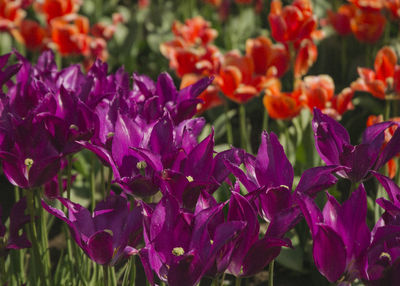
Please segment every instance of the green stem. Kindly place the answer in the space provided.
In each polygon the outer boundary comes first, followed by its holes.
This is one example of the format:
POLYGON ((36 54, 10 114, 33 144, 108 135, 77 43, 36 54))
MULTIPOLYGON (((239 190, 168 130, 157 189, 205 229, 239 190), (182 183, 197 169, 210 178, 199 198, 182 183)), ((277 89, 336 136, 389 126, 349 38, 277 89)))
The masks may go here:
POLYGON ((220 285, 223 286, 225 279, 226 273, 225 271, 222 275, 220 282, 220 285))
POLYGON ((108 266, 104 265, 103 266, 103 272, 104 282, 104 286, 108 286, 110 285, 109 283, 108 268, 107 270, 108 266))
POLYGON ((115 272, 115 268, 111 266, 109 266, 108 269, 110 273, 109 278, 110 276, 111 284, 113 286, 117 286, 117 281, 115 272))
MULTIPOLYGON (((42 256, 44 264, 44 268, 45 274, 48 279, 50 282, 49 284, 51 285, 52 278, 51 277, 51 265, 49 249, 48 242, 47 219, 47 213, 44 213, 43 209, 40 204, 41 199, 40 194, 39 192, 36 192, 36 198, 38 202, 39 206, 38 205, 39 213, 40 225, 41 241, 43 253, 42 256)), ((42 190, 43 192, 43 188, 42 186, 42 190)))
POLYGON ((236 277, 235 282, 235 286, 240 286, 241 284, 241 278, 240 277, 236 277))
POLYGON ((228 115, 229 108, 228 106, 228 102, 225 101, 224 106, 225 122, 227 133, 227 142, 229 145, 233 145, 233 138, 232 125, 230 119, 228 115))
MULTIPOLYGON (((70 201, 71 198, 71 194, 72 176, 72 157, 73 156, 69 155, 67 157, 67 197, 70 201)), ((61 186, 62 188, 62 185, 61 186)))
POLYGON ((131 267, 130 272, 130 284, 128 285, 133 286, 135 285, 136 273, 136 262, 135 264, 136 259, 134 255, 130 260, 130 269, 131 267))
POLYGON ((108 197, 110 194, 112 181, 113 175, 112 169, 110 168, 108 168, 108 176, 107 183, 106 196, 108 197))
POLYGON ((5 266, 5 256, 0 256, 0 281, 1 285, 6 285, 7 281, 6 271, 5 266))
POLYGON ((269 275, 268 286, 273 286, 274 272, 274 260, 272 260, 269 265, 269 275))
POLYGON ((242 104, 240 105, 239 106, 240 131, 241 147, 246 151, 251 153, 251 147, 250 149, 249 139, 246 121, 246 113, 245 106, 246 105, 242 104))
POLYGON ((94 154, 91 154, 91 162, 90 177, 90 181, 91 199, 91 207, 93 213, 95 206, 96 203, 95 196, 95 159, 95 158, 94 154))
POLYGON ((263 131, 267 131, 268 127, 268 124, 269 116, 268 112, 266 108, 264 108, 264 113, 263 118, 262 129, 263 131))
POLYGON ((391 106, 390 100, 385 100, 385 108, 384 121, 385 121, 389 120, 390 116, 390 104, 391 106))
MULTIPOLYGON (((29 225, 30 229, 30 237, 32 244, 32 252, 34 263, 34 271, 38 270, 42 285, 47 285, 47 282, 45 277, 45 273, 41 258, 40 250, 40 246, 38 240, 38 235, 36 227, 35 218, 34 193, 33 195, 34 190, 28 190, 30 189, 26 190, 28 211, 30 216, 30 220, 31 220, 29 225)), ((36 272, 35 275, 37 274, 36 272)))

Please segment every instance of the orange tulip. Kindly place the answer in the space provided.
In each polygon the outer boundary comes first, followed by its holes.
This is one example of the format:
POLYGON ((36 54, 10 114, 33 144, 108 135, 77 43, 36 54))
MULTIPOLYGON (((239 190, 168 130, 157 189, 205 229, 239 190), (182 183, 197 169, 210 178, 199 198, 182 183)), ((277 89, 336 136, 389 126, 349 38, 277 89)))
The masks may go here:
POLYGON ((263 98, 263 102, 264 106, 267 110, 268 114, 271 118, 278 119, 290 119, 298 115, 302 108, 301 97, 302 93, 301 86, 296 82, 294 92, 281 92, 281 85, 273 85, 272 88, 265 88, 265 94, 263 98))
POLYGON ((385 26, 386 22, 386 18, 378 11, 373 11, 357 9, 355 16, 351 20, 351 29, 353 33, 358 40, 362 42, 373 43, 377 42, 383 33, 385 26))
POLYGON ((246 56, 242 56, 236 51, 230 51, 223 57, 219 71, 216 81, 224 95, 233 100, 241 104, 246 102, 255 96, 259 94, 259 92, 253 84, 253 76, 254 66, 252 61, 250 57, 246 56))
POLYGON ((390 11, 392 18, 397 19, 399 19, 400 17, 400 0, 386 0, 385 3, 386 8, 390 11))
POLYGON ((354 5, 348 4, 344 4, 342 5, 341 5, 336 13, 332 11, 329 10, 327 11, 328 15, 328 22, 333 26, 337 33, 343 36, 352 33, 350 23, 356 12, 356 8, 354 5))
POLYGON ((25 11, 21 9, 21 5, 20 1, 0 0, 0 31, 10 31, 19 25, 22 20, 25 16, 25 11))
POLYGON ((396 65, 397 61, 397 57, 393 49, 387 46, 386 46, 379 50, 376 56, 374 64, 374 70, 366 68, 358 68, 359 77, 356 81, 351 84, 351 88, 357 91, 365 91, 370 93, 374 96, 381 99, 385 99, 385 96, 392 92, 400 92, 400 67, 396 65))
POLYGON ((384 6, 384 2, 386 2, 386 0, 348 0, 348 2, 352 3, 358 7, 358 8, 371 11, 377 11, 381 10, 384 6))
POLYGON ((47 34, 46 30, 42 27, 41 28, 40 24, 34 21, 30 20, 23 20, 20 26, 19 30, 20 36, 21 34, 22 41, 26 46, 28 49, 35 50, 40 49, 44 47, 44 42, 47 35, 47 34))
POLYGON ((87 34, 89 30, 89 22, 87 18, 83 16, 75 15, 69 19, 65 18, 66 17, 53 19, 51 22, 51 34, 52 40, 56 45, 58 50, 63 56, 75 54, 80 54, 87 55, 89 52, 89 39, 87 34))
POLYGON ((257 74, 263 75, 267 74, 268 70, 272 68, 276 69, 276 76, 281 77, 288 70, 290 62, 290 57, 289 53, 287 49, 284 45, 278 44, 272 44, 271 40, 263 36, 253 39, 248 39, 246 42, 246 55, 252 58, 254 66, 254 72, 257 74))
POLYGON ((190 45, 197 44, 206 45, 212 42, 218 35, 217 31, 214 29, 212 29, 210 23, 204 20, 201 16, 199 16, 186 20, 184 24, 178 21, 175 21, 172 26, 172 31, 176 37, 182 38, 186 44, 190 45))
POLYGON ((43 1, 37 1, 35 7, 39 12, 45 15, 48 22, 49 23, 50 23, 52 19, 70 14, 72 14, 76 13, 79 9, 81 4, 81 0, 45 0, 43 1))
POLYGON ((282 4, 280 0, 273 0, 271 3, 270 13, 268 17, 272 36, 276 41, 285 43, 290 42, 300 42, 304 39, 311 38, 317 27, 317 21, 313 13, 310 1, 306 0, 294 0, 293 3, 282 8, 282 4))
POLYGON ((304 39, 301 43, 295 59, 294 68, 294 72, 295 78, 299 78, 307 73, 309 69, 315 62, 317 60, 318 52, 317 48, 313 41, 312 41, 308 39, 304 39))
POLYGON ((301 86, 303 93, 302 97, 302 102, 312 111, 314 107, 316 107, 321 110, 325 109, 328 102, 333 98, 334 94, 334 88, 335 88, 333 80, 329 75, 321 75, 317 76, 306 76, 301 84, 301 86))

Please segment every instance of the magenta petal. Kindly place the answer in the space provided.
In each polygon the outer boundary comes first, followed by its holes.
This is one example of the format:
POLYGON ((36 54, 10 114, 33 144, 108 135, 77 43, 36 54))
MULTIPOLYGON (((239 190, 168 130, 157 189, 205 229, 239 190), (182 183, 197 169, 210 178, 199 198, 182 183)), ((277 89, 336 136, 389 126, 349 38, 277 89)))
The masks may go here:
POLYGON ((285 239, 281 239, 265 237, 265 238, 254 243, 247 253, 243 261, 243 273, 239 274, 242 276, 250 276, 260 271, 267 265, 275 258, 279 255, 282 246, 291 247, 290 241, 285 239))
POLYGON ((255 165, 255 171, 257 179, 259 185, 264 185, 268 187, 277 187, 282 185, 286 186, 290 189, 292 188, 293 178, 294 175, 292 166, 288 160, 285 154, 282 146, 279 142, 277 136, 273 133, 268 134, 267 132, 263 132, 261 139, 261 143, 257 155, 255 165))
POLYGON ((372 173, 377 179, 379 181, 386 191, 391 202, 399 204, 400 207, 400 202, 398 198, 400 195, 400 188, 394 181, 387 177, 377 172, 372 172, 372 173))
POLYGON ((375 170, 377 170, 400 152, 400 128, 398 127, 390 140, 386 145, 380 155, 377 163, 375 167, 375 170))
POLYGON ((160 103, 161 105, 165 105, 168 101, 173 101, 175 100, 178 93, 174 84, 173 80, 169 74, 165 72, 162 72, 158 77, 156 85, 157 94, 159 97, 160 103))
POLYGON ((344 272, 346 267, 346 257, 347 255, 345 246, 341 238, 331 227, 324 225, 318 225, 316 233, 313 237, 314 242, 313 249, 313 253, 315 264, 318 269, 330 282, 334 282, 338 280, 344 272))
POLYGON ((114 237, 108 232, 103 230, 95 233, 90 237, 87 243, 88 251, 88 255, 97 263, 103 265, 107 264, 111 261, 114 252, 112 242, 114 237))
POLYGON ((339 155, 342 153, 344 145, 350 145, 350 140, 349 135, 346 129, 332 118, 324 114, 318 109, 314 108, 314 118, 312 122, 312 127, 314 132, 316 149, 324 162, 328 165, 340 165, 339 159, 339 155))
POLYGON ((316 167, 308 169, 304 171, 298 184, 295 191, 296 192, 304 193, 312 197, 316 196, 319 191, 324 190, 328 188, 336 183, 338 179, 332 174, 342 169, 337 166, 319 166, 321 167, 316 167))
POLYGON ((317 231, 317 227, 316 224, 319 223, 323 222, 323 217, 322 213, 316 204, 313 200, 313 199, 306 195, 301 193, 298 193, 298 197, 297 201, 300 208, 309 227, 311 231, 312 235, 315 235, 317 231))

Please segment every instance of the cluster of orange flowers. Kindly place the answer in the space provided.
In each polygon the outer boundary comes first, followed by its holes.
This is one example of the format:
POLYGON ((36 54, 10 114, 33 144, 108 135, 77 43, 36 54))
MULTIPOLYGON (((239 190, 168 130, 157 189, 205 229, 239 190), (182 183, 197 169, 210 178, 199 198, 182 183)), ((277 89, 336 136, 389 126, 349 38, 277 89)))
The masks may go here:
POLYGON ((79 0, 45 0, 41 1, 23 0, 0 0, 0 30, 8 32, 19 42, 23 43, 28 49, 35 50, 53 49, 58 51, 62 56, 77 55, 83 55, 85 59, 84 65, 87 67, 97 58, 105 61, 108 57, 106 41, 112 37, 115 31, 116 25, 122 21, 122 16, 118 14, 113 15, 113 23, 109 25, 98 23, 91 26, 87 17, 77 14, 83 1, 79 0), (39 17, 44 19, 45 24, 41 25, 39 21, 32 20, 26 18, 26 9, 32 7, 39 17))
POLYGON ((395 51, 391 47, 385 46, 379 50, 376 56, 374 64, 374 69, 364 68, 359 67, 358 70, 359 78, 350 85, 353 90, 369 92, 374 96, 380 99, 400 99, 400 65, 397 64, 397 57, 395 51))
POLYGON ((393 20, 400 20, 400 0, 348 0, 349 4, 344 4, 340 6, 336 12, 328 11, 328 21, 340 35, 346 35, 353 34, 360 42, 374 43, 378 41, 384 31, 387 17, 385 16, 388 12, 393 20))
POLYGON ((199 112, 222 103, 222 99, 218 95, 219 91, 230 99, 241 104, 264 92, 263 102, 271 118, 288 119, 297 115, 303 107, 307 107, 311 110, 316 106, 337 118, 345 111, 351 107, 352 90, 348 89, 336 96, 334 92, 334 82, 329 76, 325 75, 302 78, 317 59, 317 48, 314 41, 322 38, 322 32, 317 29, 317 20, 313 13, 309 0, 296 0, 290 5, 283 7, 279 0, 273 0, 271 4, 271 10, 269 17, 272 38, 278 43, 273 43, 271 39, 263 36, 247 40, 245 55, 241 55, 239 51, 235 50, 222 54, 216 46, 212 44, 217 35, 217 31, 211 28, 210 24, 200 17, 189 19, 183 24, 175 21, 172 28, 175 37, 172 41, 161 44, 161 53, 170 60, 170 67, 175 70, 178 76, 182 78, 182 87, 192 83, 202 77, 211 75, 215 77, 213 84, 201 96, 204 101, 203 105, 199 107, 199 112), (293 92, 282 92, 280 78, 290 69, 294 70, 295 86, 293 92))

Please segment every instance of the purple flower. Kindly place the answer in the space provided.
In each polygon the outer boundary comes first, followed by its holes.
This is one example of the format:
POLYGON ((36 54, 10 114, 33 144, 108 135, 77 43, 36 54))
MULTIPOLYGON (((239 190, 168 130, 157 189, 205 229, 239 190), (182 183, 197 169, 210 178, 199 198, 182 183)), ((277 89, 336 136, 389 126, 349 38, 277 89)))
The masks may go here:
POLYGON ((153 210, 150 206, 144 206, 144 233, 145 247, 140 251, 140 255, 148 280, 154 286, 153 271, 162 281, 166 281, 170 285, 177 285, 181 286, 190 285, 196 285, 208 270, 215 267, 217 257, 224 257, 224 252, 220 252, 226 244, 234 238, 245 227, 245 222, 241 221, 224 221, 222 210, 223 205, 210 202, 199 200, 199 204, 196 208, 195 213, 186 212, 180 209, 178 203, 175 198, 165 195, 153 210))
POLYGON ((358 189, 354 191, 349 199, 341 205, 337 202, 335 198, 327 193, 328 200, 322 212, 321 212, 312 198, 302 193, 298 194, 298 203, 310 228, 313 240, 313 253, 315 264, 318 269, 330 282, 343 281, 352 282, 356 277, 360 278, 365 276, 366 256, 366 252, 370 242, 370 231, 366 225, 367 203, 364 187, 361 184, 358 189))
POLYGON ((12 144, 4 147, 0 152, 0 156, 2 163, 4 173, 11 183, 25 189, 38 187, 51 180, 57 173, 60 167, 60 163, 61 155, 51 143, 50 136, 42 122, 38 123, 32 123, 27 120, 20 122, 10 119, 15 124, 8 130, 2 130, 6 136, 10 136, 12 144))
POLYGON ((233 220, 246 221, 246 226, 231 246, 232 250, 231 259, 228 269, 229 272, 236 276, 248 276, 253 275, 262 270, 275 258, 279 255, 282 246, 291 247, 291 241, 283 237, 284 234, 292 225, 293 218, 285 221, 279 221, 279 227, 286 230, 280 233, 276 233, 275 220, 270 224, 264 236, 260 238, 260 228, 257 216, 257 212, 248 200, 239 193, 240 189, 237 183, 235 189, 232 193, 229 204, 229 208, 227 221, 233 220))
MULTIPOLYGON (((274 216, 281 211, 289 209, 294 206, 295 200, 292 192, 292 188, 294 175, 293 168, 286 156, 282 146, 279 142, 277 136, 272 132, 269 134, 264 131, 261 137, 261 143, 256 157, 248 153, 244 153, 242 161, 246 171, 245 173, 239 166, 240 162, 236 164, 228 160, 225 162, 226 166, 246 188, 256 205, 259 212, 267 221, 271 221, 274 216)), ((304 177, 297 186, 296 192, 301 192, 312 193, 333 185, 337 180, 333 175, 324 168, 314 168, 304 172, 302 177, 304 177)))
POLYGON ((368 177, 371 171, 377 170, 385 164, 389 160, 400 151, 400 128, 397 129, 388 143, 381 150, 384 139, 384 130, 395 124, 394 122, 385 122, 374 125, 367 128, 364 133, 362 143, 358 145, 351 145, 349 135, 344 127, 330 117, 324 114, 319 109, 314 109, 314 118, 312 124, 315 136, 315 144, 318 152, 322 159, 327 165, 334 166, 339 166, 343 170, 336 172, 341 176, 349 179, 354 182, 358 182, 368 177))
POLYGON ((93 214, 83 207, 64 198, 57 198, 68 210, 68 217, 61 211, 48 205, 42 200, 42 206, 51 214, 66 222, 70 228, 71 234, 75 241, 90 258, 97 263, 103 265, 113 265, 126 256, 133 255, 138 251, 134 248, 140 240, 141 234, 142 220, 141 207, 135 206, 131 211, 130 204, 125 198, 115 195, 111 195, 104 201, 97 204, 93 214))

